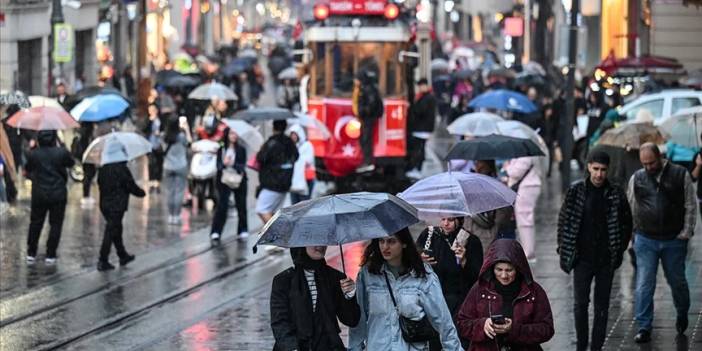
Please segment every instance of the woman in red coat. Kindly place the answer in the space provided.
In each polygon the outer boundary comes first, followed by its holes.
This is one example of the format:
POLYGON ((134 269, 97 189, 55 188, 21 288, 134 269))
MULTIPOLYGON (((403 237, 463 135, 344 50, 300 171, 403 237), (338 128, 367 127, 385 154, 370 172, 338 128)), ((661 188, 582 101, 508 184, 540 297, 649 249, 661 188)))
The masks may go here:
POLYGON ((490 245, 481 269, 478 282, 469 292, 457 316, 457 324, 460 335, 471 341, 470 350, 502 350, 519 351, 542 350, 540 344, 550 340, 554 334, 553 319, 549 301, 543 288, 534 281, 522 247, 515 239, 497 239, 490 245))

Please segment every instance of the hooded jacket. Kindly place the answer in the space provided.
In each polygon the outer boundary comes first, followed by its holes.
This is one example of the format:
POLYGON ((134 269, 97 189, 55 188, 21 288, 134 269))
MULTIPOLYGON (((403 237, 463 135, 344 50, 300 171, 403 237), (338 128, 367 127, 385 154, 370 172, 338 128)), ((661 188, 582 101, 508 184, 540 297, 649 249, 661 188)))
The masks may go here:
POLYGON ((293 169, 294 162, 300 157, 296 146, 289 137, 281 133, 282 134, 275 134, 268 139, 261 148, 256 156, 257 161, 260 165, 259 180, 261 188, 267 189, 278 192, 285 192, 289 191, 292 181, 293 169))
POLYGON ((298 135, 297 149, 300 156, 294 164, 292 182, 290 190, 292 192, 298 193, 306 195, 311 191, 308 187, 305 175, 305 171, 307 167, 314 167, 315 159, 313 145, 307 140, 304 128, 297 124, 295 124, 288 128, 287 134, 289 135, 294 132, 298 135))
POLYGON ((542 287, 534 280, 521 245, 516 240, 508 239, 498 239, 493 242, 487 252, 480 274, 478 282, 469 292, 457 316, 457 325, 461 336, 472 341, 469 350, 479 351, 490 350, 498 351, 500 346, 509 345, 512 351, 523 351, 542 350, 540 344, 550 340, 554 333, 553 318, 548 298, 542 287), (498 339, 490 339, 484 332, 484 326, 486 319, 493 315, 502 313, 502 296, 494 290, 496 282, 494 277, 493 268, 497 262, 508 262, 514 265, 521 278, 521 286, 517 297, 513 302, 513 313, 511 329, 502 340, 502 345, 498 344, 498 339))
POLYGON ((56 141, 56 133, 52 131, 40 131, 38 134, 38 148, 29 153, 26 166, 25 167, 32 182, 32 201, 42 201, 48 203, 66 201, 67 195, 66 183, 67 181, 67 173, 66 169, 73 166, 74 161, 67 149, 57 146, 56 141))
POLYGON ((411 108, 410 115, 410 130, 414 132, 433 132, 436 114, 436 99, 431 91, 417 94, 415 101, 411 108))

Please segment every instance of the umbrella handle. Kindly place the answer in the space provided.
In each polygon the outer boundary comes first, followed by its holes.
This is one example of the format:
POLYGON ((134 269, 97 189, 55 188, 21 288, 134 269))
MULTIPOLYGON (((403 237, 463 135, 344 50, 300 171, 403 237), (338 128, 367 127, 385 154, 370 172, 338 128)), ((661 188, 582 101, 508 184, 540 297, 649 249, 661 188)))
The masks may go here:
POLYGON ((342 244, 339 244, 341 258, 342 270, 344 274, 344 276, 346 276, 345 267, 345 261, 344 257, 343 248, 342 244))

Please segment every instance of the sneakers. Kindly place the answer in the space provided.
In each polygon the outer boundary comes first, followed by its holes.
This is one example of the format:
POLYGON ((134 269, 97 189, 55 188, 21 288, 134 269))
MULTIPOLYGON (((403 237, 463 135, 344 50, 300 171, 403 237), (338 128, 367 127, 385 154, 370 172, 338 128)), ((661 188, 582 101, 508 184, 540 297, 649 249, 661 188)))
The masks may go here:
POLYGON ((246 231, 244 231, 238 234, 239 238, 244 239, 249 237, 251 235, 246 231))
POLYGON ((57 260, 57 258, 55 257, 46 257, 44 261, 45 263, 45 265, 47 265, 51 266, 56 264, 57 260))
POLYGON ((651 341, 651 335, 650 331, 646 330, 641 330, 635 335, 634 340, 635 342, 640 344, 645 343, 647 343, 651 341))
POLYGON ((29 265, 34 265, 36 261, 36 258, 33 256, 28 256, 30 255, 26 256, 26 263, 29 265))
POLYGON ((100 271, 114 270, 115 268, 115 266, 111 264, 107 261, 99 261, 97 265, 97 270, 100 271))
POLYGON ((220 234, 218 233, 211 233, 210 235, 210 239, 214 241, 216 241, 220 240, 220 234))
POLYGON ((128 254, 124 257, 119 259, 120 266, 125 266, 131 262, 134 261, 135 257, 135 255, 128 254))
POLYGON ((360 166, 356 169, 357 174, 358 173, 361 173, 370 172, 374 170, 375 168, 376 167, 372 164, 364 164, 360 166))

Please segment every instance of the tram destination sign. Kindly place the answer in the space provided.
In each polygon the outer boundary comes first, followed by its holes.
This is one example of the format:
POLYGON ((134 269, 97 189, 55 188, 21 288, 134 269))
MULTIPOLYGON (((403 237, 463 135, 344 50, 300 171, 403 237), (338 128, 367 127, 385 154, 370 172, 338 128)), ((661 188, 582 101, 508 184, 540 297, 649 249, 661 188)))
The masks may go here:
POLYGON ((332 15, 383 15, 388 2, 385 0, 329 0, 328 4, 329 8, 329 13, 332 15))

